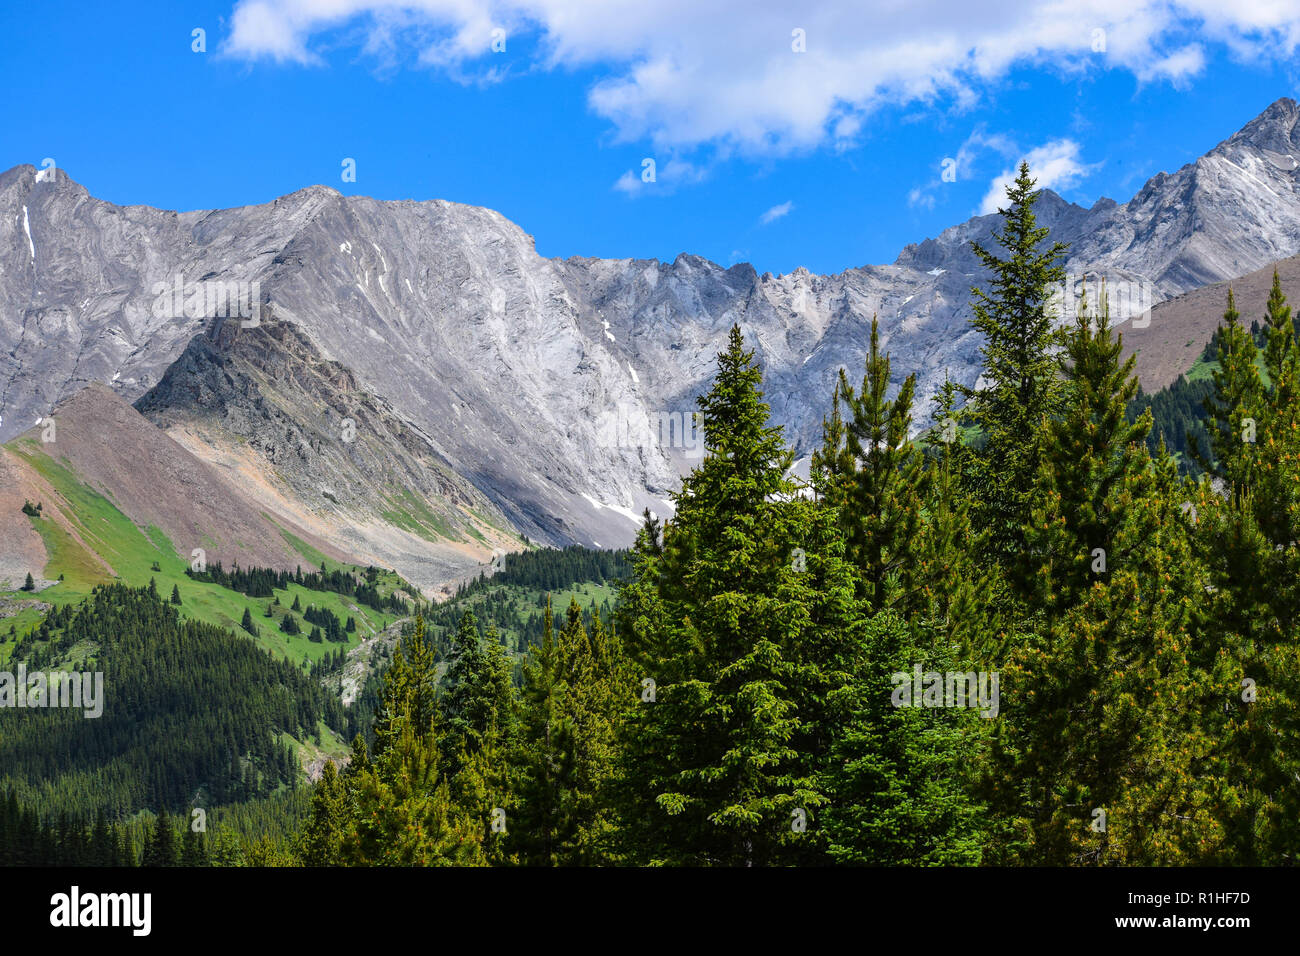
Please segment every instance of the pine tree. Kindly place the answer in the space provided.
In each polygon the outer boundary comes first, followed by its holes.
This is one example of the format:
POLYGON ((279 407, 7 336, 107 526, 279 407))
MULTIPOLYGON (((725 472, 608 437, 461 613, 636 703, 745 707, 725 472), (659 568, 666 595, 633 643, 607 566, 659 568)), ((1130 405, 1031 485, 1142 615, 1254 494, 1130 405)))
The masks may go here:
POLYGON ((241 621, 241 628, 251 635, 256 636, 258 632, 252 618, 249 610, 246 606, 241 621))
POLYGON ((191 827, 186 827, 183 835, 180 865, 188 867, 199 867, 208 865, 208 855, 204 833, 195 830, 191 827))
POLYGON ((444 865, 480 865, 485 863, 479 825, 454 804, 447 781, 440 773, 437 740, 432 733, 417 733, 415 713, 396 724, 396 731, 368 768, 348 777, 348 788, 356 806, 354 822, 341 839, 341 854, 345 864, 413 866, 444 865))
POLYGON ((170 599, 170 603, 176 606, 180 606, 182 603, 181 597, 178 589, 178 585, 174 584, 170 599))
POLYGON ((31 573, 29 571, 26 576, 25 581, 21 589, 30 592, 35 589, 35 584, 31 573))
POLYGON ((298 856, 303 866, 333 866, 342 864, 341 842, 349 827, 348 796, 344 780, 338 775, 333 761, 327 761, 318 782, 313 790, 310 815, 300 837, 298 856))
POLYGON ((1252 427, 1257 427, 1263 396, 1263 386, 1256 363, 1257 351, 1252 335, 1241 324, 1230 287, 1224 319, 1218 331, 1217 369, 1212 372, 1214 390, 1204 401, 1209 437, 1209 449, 1193 448, 1192 453, 1205 471, 1227 483, 1233 496, 1247 495, 1252 487, 1255 469, 1255 450, 1252 427))
POLYGON ((298 844, 298 859, 324 865, 338 860, 347 865, 480 865, 486 862, 481 821, 456 804, 440 758, 433 650, 426 641, 423 615, 417 614, 412 633, 403 639, 385 676, 382 700, 375 720, 373 753, 369 753, 359 736, 353 743, 353 758, 344 775, 324 775, 313 796, 312 814, 298 844))
POLYGON ((465 611, 452 638, 448 666, 443 682, 444 689, 438 703, 444 731, 441 741, 444 761, 448 767, 455 767, 462 754, 468 757, 478 748, 491 727, 499 721, 499 714, 508 704, 491 696, 491 677, 487 671, 487 660, 475 618, 471 612, 465 611))
POLYGON ((873 315, 869 350, 860 391, 856 392, 841 369, 836 394, 849 416, 842 421, 837 407, 825 429, 823 448, 815 464, 829 469, 815 480, 824 500, 839 513, 847 539, 850 561, 857 567, 864 597, 875 610, 898 605, 908 613, 918 605, 915 550, 928 478, 921 455, 909 439, 915 375, 907 376, 893 401, 887 400, 891 367, 889 356, 880 352, 878 322, 873 315))
POLYGON ((910 685, 916 664, 924 671, 946 672, 949 659, 918 647, 907 625, 892 611, 871 617, 855 643, 853 677, 836 692, 836 701, 850 715, 834 736, 825 774, 830 802, 824 815, 829 857, 839 863, 854 865, 971 865, 981 861, 984 832, 979 803, 968 792, 966 770, 979 752, 984 721, 974 711, 901 704, 895 693, 901 676, 910 685))
MULTIPOLYGON (((1255 480, 1254 506, 1256 522, 1275 548, 1287 549, 1300 533, 1290 518, 1290 512, 1300 498, 1294 478, 1296 461, 1300 456, 1300 346, 1292 314, 1275 269, 1266 311, 1267 338, 1264 356, 1264 370, 1269 382, 1259 408, 1255 436, 1250 434, 1248 420, 1242 423, 1247 429, 1243 438, 1255 444, 1258 461, 1255 480)), ((1287 581, 1285 574, 1269 575, 1273 581, 1287 581)))
POLYGON ((171 820, 164 806, 156 816, 153 834, 146 848, 142 865, 150 867, 166 867, 179 865, 179 852, 171 820))
POLYGON ((840 682, 839 665, 851 640, 851 630, 833 619, 853 597, 853 579, 845 562, 834 509, 803 500, 786 474, 791 457, 762 400, 761 375, 735 327, 709 393, 701 398, 707 457, 683 483, 673 520, 665 526, 661 554, 654 556, 648 534, 643 535, 641 566, 653 571, 654 601, 645 594, 649 582, 639 584, 642 611, 628 640, 642 673, 642 696, 622 725, 618 776, 620 845, 627 858, 637 862, 741 865, 803 862, 819 857, 820 836, 791 822, 814 819, 826 801, 823 784, 831 729, 817 724, 813 702, 840 682), (646 647, 660 649, 658 662, 645 653, 646 647))
POLYGON ((1024 552, 1021 530, 1027 516, 1040 461, 1039 428, 1044 418, 1053 418, 1061 402, 1053 352, 1058 340, 1050 314, 1054 286, 1064 280, 1062 262, 1067 248, 1060 243, 1041 249, 1049 230, 1038 226, 1034 208, 1038 195, 1027 163, 1022 163, 1017 177, 1007 188, 1008 205, 999 210, 1004 225, 993 237, 1004 253, 1003 257, 974 242, 972 247, 981 264, 991 273, 990 290, 974 289, 972 327, 982 335, 981 355, 987 384, 971 393, 971 423, 982 431, 983 447, 966 472, 967 486, 976 504, 975 524, 988 529, 994 554, 1008 562, 1024 552))
POLYGON ((426 629, 423 615, 417 614, 411 635, 403 638, 385 675, 384 694, 375 718, 371 759, 378 759, 399 734, 402 723, 413 723, 416 735, 422 739, 437 734, 436 675, 433 651, 426 639, 426 629))
POLYGON ((564 862, 576 827, 564 798, 574 789, 574 761, 573 726, 564 713, 552 611, 548 596, 545 610, 542 640, 525 664, 520 708, 517 750, 512 763, 518 770, 519 821, 515 825, 522 860, 529 865, 552 866, 564 862))
POLYGON ((1065 409, 1046 423, 1036 497, 1040 502, 1024 534, 1029 547, 1026 577, 1036 585, 1036 614, 1011 644, 1002 682, 1008 697, 1018 702, 996 729, 990 798, 1010 826, 995 851, 995 859, 1042 864, 1112 863, 1150 865, 1194 862, 1223 837, 1209 810, 1215 785, 1195 771, 1214 746, 1198 717, 1215 680, 1193 657, 1195 623, 1189 598, 1201 590, 1174 462, 1166 454, 1153 464, 1144 445, 1150 417, 1129 423, 1124 409, 1136 390, 1132 357, 1121 365, 1122 342, 1112 336, 1105 308, 1095 322, 1082 309, 1065 345, 1065 409))
POLYGON ((1203 704, 1220 746, 1205 774, 1226 784, 1218 806, 1227 834, 1221 862, 1243 865, 1295 864, 1300 837, 1300 799, 1293 784, 1300 772, 1300 695, 1293 677, 1300 668, 1300 550, 1295 543, 1300 534, 1300 359, 1291 313, 1276 273, 1266 309, 1266 340, 1263 358, 1265 382, 1255 373, 1253 341, 1244 335, 1231 303, 1219 336, 1220 369, 1211 402, 1222 495, 1203 485, 1198 500, 1197 544, 1208 571, 1204 629, 1198 643, 1227 674, 1218 681, 1219 695, 1203 704))
POLYGON ((972 524, 970 501, 963 492, 963 471, 971 457, 958 432, 957 385, 947 378, 934 399, 933 419, 937 426, 926 434, 925 442, 930 471, 923 529, 916 549, 916 577, 924 606, 924 625, 930 631, 929 644, 943 647, 963 657, 989 650, 990 638, 1002 629, 993 609, 1003 603, 989 599, 1003 584, 996 566, 984 560, 988 533, 972 524))
POLYGON ((1053 614, 1078 604, 1084 592, 1107 574, 1107 567, 1136 556, 1115 551, 1123 527, 1127 524, 1134 491, 1149 463, 1145 440, 1152 424, 1149 409, 1131 424, 1125 412, 1139 387, 1134 372, 1136 355, 1121 363, 1122 339, 1112 335, 1104 283, 1100 294, 1101 310, 1098 317, 1089 316, 1085 295, 1062 355, 1066 403, 1061 415, 1047 422, 1041 441, 1042 449, 1035 508, 1024 537, 1029 547, 1022 557, 1021 579, 1031 582, 1036 607, 1053 614))

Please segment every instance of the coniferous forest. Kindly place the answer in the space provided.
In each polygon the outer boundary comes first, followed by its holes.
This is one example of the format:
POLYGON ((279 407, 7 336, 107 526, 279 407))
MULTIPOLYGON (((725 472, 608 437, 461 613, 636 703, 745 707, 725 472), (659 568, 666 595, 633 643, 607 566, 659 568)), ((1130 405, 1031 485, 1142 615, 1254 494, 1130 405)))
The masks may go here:
POLYGON ((464 615, 441 670, 420 616, 387 669, 371 733, 357 736, 345 767, 326 766, 293 852, 304 865, 1239 865, 1292 865, 1300 848, 1300 686, 1300 549, 1300 347, 1291 311, 1277 282, 1256 336, 1228 298, 1213 357, 1218 364, 1198 415, 1169 402, 1163 413, 1201 422, 1205 439, 1178 446, 1197 466, 1181 469, 1168 442, 1151 440, 1156 402, 1136 403, 1138 383, 1105 307, 1056 324, 1048 306, 1065 253, 1036 222, 1034 183, 1022 165, 991 247, 975 249, 993 279, 974 296, 986 377, 979 390, 946 386, 931 409, 914 408, 915 377, 897 380, 874 332, 862 378, 840 374, 807 482, 792 477, 792 456, 764 401, 762 374, 737 327, 699 404, 708 454, 683 483, 670 521, 647 514, 611 618, 585 619, 578 604, 552 609, 516 683, 500 643, 464 615))
POLYGON ((254 645, 261 630, 246 609, 242 633, 181 618, 179 591, 101 585, 82 604, 54 609, 13 647, 12 663, 103 671, 128 697, 96 721, 62 709, 37 722, 0 708, 0 864, 370 866, 1295 865, 1300 846, 1300 335, 1278 280, 1262 317, 1238 315, 1231 292, 1209 350, 1209 381, 1144 396, 1105 305, 1059 322, 1051 307, 1066 251, 1035 218, 1036 185, 1022 165, 990 245, 974 247, 991 280, 973 293, 985 375, 977 389, 946 383, 929 408, 916 407, 916 377, 893 368, 874 321, 864 369, 839 372, 806 480, 765 402, 762 370, 737 326, 697 407, 708 453, 684 479, 669 520, 647 513, 631 552, 528 551, 466 584, 443 606, 380 595, 373 575, 211 567, 190 577, 262 599, 293 583, 410 616, 393 646, 379 646, 346 708, 337 694, 357 621, 296 601, 278 631, 342 645, 305 670, 254 645), (329 733, 351 738, 350 752, 322 753, 306 785, 299 750, 329 733), (581 582, 597 588, 587 603, 550 599, 581 582), (203 807, 213 807, 214 833, 185 825, 203 807))

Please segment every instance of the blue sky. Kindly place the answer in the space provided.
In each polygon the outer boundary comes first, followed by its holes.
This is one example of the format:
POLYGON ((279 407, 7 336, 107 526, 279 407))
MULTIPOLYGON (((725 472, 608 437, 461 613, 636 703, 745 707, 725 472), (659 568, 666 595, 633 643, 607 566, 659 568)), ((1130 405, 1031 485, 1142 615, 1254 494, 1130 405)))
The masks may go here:
POLYGON ((821 273, 894 260, 900 249, 986 208, 999 176, 1028 155, 1047 184, 1085 206, 1104 195, 1125 202, 1150 176, 1193 160, 1282 96, 1297 96, 1300 1, 1241 0, 1228 12, 1207 1, 1077 0, 1067 5, 1043 0, 767 3, 534 0, 420 0, 400 5, 354 0, 228 0, 224 2, 107 4, 50 2, 0 11, 0 57, 11 96, 0 138, 0 168, 50 158, 99 198, 179 210, 263 202, 314 183, 384 199, 445 199, 495 208, 535 237, 542 255, 673 258, 682 251, 779 273, 803 266, 821 273), (356 183, 341 180, 343 159, 356 160, 356 183), (192 51, 194 28, 206 30, 206 53, 192 51), (656 161, 655 183, 641 181, 646 158, 656 161), (955 182, 943 181, 944 159, 955 160, 955 182))

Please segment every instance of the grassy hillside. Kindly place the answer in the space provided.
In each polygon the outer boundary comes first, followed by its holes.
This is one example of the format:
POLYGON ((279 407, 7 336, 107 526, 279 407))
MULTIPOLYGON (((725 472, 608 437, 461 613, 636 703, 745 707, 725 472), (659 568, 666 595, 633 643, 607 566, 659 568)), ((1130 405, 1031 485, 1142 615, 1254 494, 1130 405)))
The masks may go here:
MULTIPOLYGON (((175 586, 181 597, 181 616, 245 633, 239 625, 247 609, 259 633, 252 639, 275 656, 299 664, 318 661, 341 645, 309 641, 310 625, 299 636, 282 634, 278 627, 296 598, 304 609, 311 605, 328 610, 342 620, 354 617, 358 630, 349 636, 347 647, 377 633, 396 619, 395 612, 382 613, 342 595, 292 585, 274 592, 280 606, 274 606, 272 598, 253 598, 217 585, 195 581, 185 574, 190 562, 158 528, 140 529, 110 501, 79 480, 70 470, 26 443, 12 447, 59 493, 61 510, 74 534, 49 517, 27 517, 45 542, 49 560, 44 568, 32 568, 33 575, 58 582, 33 596, 38 600, 57 607, 82 601, 95 585, 116 581, 138 586, 154 581, 159 594, 167 599, 175 586)), ((13 647, 8 631, 21 634, 37 625, 45 614, 40 608, 28 608, 0 623, 0 662, 6 660, 13 647)), ((303 558, 303 569, 361 571, 330 560, 299 539, 280 528, 285 541, 303 558)), ((411 588, 396 574, 381 570, 375 584, 384 595, 411 588)), ((2 592, 0 598, 34 597, 20 592, 2 592)))

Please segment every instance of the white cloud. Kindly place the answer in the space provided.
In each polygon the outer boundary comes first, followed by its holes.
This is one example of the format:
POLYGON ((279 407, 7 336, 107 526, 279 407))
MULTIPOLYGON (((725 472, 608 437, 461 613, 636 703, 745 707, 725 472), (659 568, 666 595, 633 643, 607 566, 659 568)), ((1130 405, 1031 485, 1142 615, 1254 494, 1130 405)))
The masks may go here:
MULTIPOLYGON (((1058 192, 1070 188, 1095 168, 1097 164, 1085 164, 1079 160, 1079 144, 1069 139, 1059 139, 1047 143, 1029 151, 1023 158, 1029 164, 1031 176, 1036 180, 1038 188, 1049 188, 1058 192)), ((985 214, 996 212, 1006 201, 1006 186, 1015 179, 1018 172, 1019 161, 1011 168, 1006 170, 993 180, 978 213, 985 214)))
MULTIPOLYGON (((237 0, 224 52, 242 57, 305 64, 322 63, 320 50, 341 42, 331 31, 363 31, 362 49, 379 58, 391 57, 403 42, 424 66, 446 70, 462 82, 475 67, 493 79, 508 61, 491 53, 491 31, 503 28, 511 39, 530 34, 541 46, 540 62, 518 64, 519 68, 596 68, 604 77, 589 90, 589 106, 614 125, 618 138, 682 151, 704 144, 756 154, 778 154, 824 146, 844 147, 858 141, 878 106, 944 100, 965 109, 1015 64, 1030 63, 1067 72, 1112 68, 1126 70, 1143 82, 1185 83, 1205 70, 1208 46, 1221 45, 1242 60, 1292 57, 1300 45, 1300 0, 973 0, 913 0, 904 6, 847 0, 807 0, 797 7, 781 0, 751 0, 742 8, 723 0, 408 0, 237 0), (792 52, 792 30, 806 34, 806 52, 792 52), (1104 51, 1096 50, 1098 30, 1104 31, 1104 51)), ((506 56, 515 58, 522 45, 509 43, 506 56)))
POLYGON ((793 201, 788 201, 773 206, 763 213, 760 219, 761 224, 766 225, 771 223, 785 216, 791 212, 794 207, 793 201))
POLYGON ((936 207, 936 192, 949 183, 972 179, 977 167, 977 158, 991 151, 1007 158, 1017 156, 1018 149, 1012 140, 1004 134, 987 134, 985 125, 979 124, 953 154, 935 162, 933 169, 933 178, 927 182, 910 190, 908 196, 908 207, 932 210, 936 207), (945 174, 952 178, 944 180, 945 174))
POLYGON ((915 208, 924 208, 930 210, 934 209, 936 200, 933 191, 933 186, 917 187, 910 190, 908 196, 908 206, 915 208))
POLYGON ((647 167, 644 161, 639 169, 625 171, 613 185, 614 189, 634 198, 643 195, 655 194, 668 195, 681 186, 697 183, 707 177, 709 170, 708 166, 698 165, 671 155, 661 166, 656 160, 653 168, 654 179, 646 180, 647 167))

